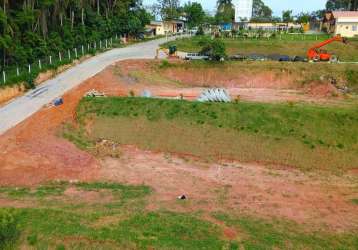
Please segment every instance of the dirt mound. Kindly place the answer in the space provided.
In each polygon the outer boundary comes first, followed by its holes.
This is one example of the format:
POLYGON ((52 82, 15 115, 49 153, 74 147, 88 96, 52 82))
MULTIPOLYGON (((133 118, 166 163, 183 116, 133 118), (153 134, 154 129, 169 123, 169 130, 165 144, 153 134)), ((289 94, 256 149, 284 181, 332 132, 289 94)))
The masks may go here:
POLYGON ((332 97, 336 97, 340 96, 340 94, 336 87, 333 85, 329 83, 325 83, 319 82, 317 83, 311 83, 307 88, 307 93, 315 97, 327 97, 325 98, 332 97))

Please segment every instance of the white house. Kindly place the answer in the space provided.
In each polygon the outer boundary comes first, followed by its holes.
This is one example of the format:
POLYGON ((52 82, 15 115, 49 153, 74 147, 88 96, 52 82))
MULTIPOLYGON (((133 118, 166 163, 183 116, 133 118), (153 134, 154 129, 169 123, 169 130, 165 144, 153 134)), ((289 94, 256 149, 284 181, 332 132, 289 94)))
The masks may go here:
POLYGON ((235 8, 235 22, 238 23, 245 21, 249 22, 252 17, 253 11, 253 0, 234 0, 233 3, 233 4, 235 8))
POLYGON ((335 20, 335 23, 334 32, 336 35, 340 35, 343 37, 353 37, 358 36, 358 11, 333 11, 333 16, 335 20))

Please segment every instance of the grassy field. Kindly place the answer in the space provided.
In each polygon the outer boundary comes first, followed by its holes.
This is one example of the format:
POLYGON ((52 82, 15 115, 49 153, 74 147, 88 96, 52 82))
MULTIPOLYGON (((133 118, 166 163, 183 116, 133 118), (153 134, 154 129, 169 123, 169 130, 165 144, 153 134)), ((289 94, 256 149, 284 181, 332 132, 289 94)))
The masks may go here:
POLYGON ((243 214, 235 216, 217 211, 204 217, 202 212, 190 213, 179 213, 162 210, 156 211, 149 211, 145 209, 147 199, 153 191, 147 186, 129 186, 116 183, 82 183, 72 184, 64 182, 30 188, 0 188, 0 197, 24 206, 20 208, 0 208, 0 249, 54 249, 58 250, 69 249, 211 249, 294 249, 355 249, 358 242, 357 236, 352 233, 333 234, 325 231, 307 231, 303 227, 289 221, 254 218, 243 214), (223 225, 234 228, 240 233, 238 237, 230 240, 224 236, 223 225), (81 197, 90 196, 92 200, 69 196, 65 190, 71 190, 81 197), (47 192, 40 191, 41 195, 37 195, 40 189, 47 192))
MULTIPOLYGON (((248 40, 225 38, 223 40, 227 48, 227 52, 229 55, 242 54, 250 54, 252 53, 268 55, 273 54, 280 54, 292 56, 301 56, 305 57, 308 49, 325 39, 325 37, 319 37, 318 41, 312 39, 306 40, 302 40, 300 36, 296 39, 286 39, 282 40, 276 39, 271 40, 263 39, 259 40, 253 39, 246 39, 248 40)), ((338 55, 341 61, 358 61, 358 54, 353 52, 358 50, 358 40, 353 40, 348 43, 350 44, 336 43, 332 43, 324 48, 334 54, 338 55)), ((163 47, 168 47, 171 45, 176 45, 179 51, 192 52, 199 52, 201 48, 198 44, 200 37, 192 37, 169 42, 163 45, 163 47)))
POLYGON ((252 162, 259 162, 291 166, 304 170, 328 170, 334 172, 343 172, 356 166, 358 159, 358 110, 356 106, 350 106, 345 108, 312 106, 297 104, 270 104, 248 103, 243 102, 228 104, 197 103, 193 102, 135 98, 112 98, 98 99, 88 98, 82 100, 79 106, 77 115, 80 122, 83 126, 89 118, 93 124, 92 133, 87 137, 82 138, 80 133, 69 132, 65 135, 76 143, 89 148, 90 143, 83 143, 84 139, 94 141, 103 138, 126 144, 134 144, 146 149, 180 153, 184 155, 188 153, 206 159, 226 158, 252 162))

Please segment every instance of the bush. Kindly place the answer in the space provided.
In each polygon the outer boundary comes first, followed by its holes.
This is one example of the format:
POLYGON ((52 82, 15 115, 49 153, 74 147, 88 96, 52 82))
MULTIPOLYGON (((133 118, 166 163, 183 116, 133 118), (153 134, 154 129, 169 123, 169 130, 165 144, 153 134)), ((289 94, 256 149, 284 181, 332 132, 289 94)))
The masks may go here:
POLYGON ((204 38, 199 41, 199 45, 202 47, 201 52, 201 53, 206 55, 209 56, 210 59, 216 61, 221 61, 221 60, 226 58, 227 57, 226 52, 226 47, 223 41, 219 39, 216 39, 204 38))
POLYGON ((13 245, 19 234, 18 223, 13 211, 8 209, 0 209, 0 249, 5 249, 5 247, 13 245))
POLYGON ((203 36, 204 35, 204 31, 202 26, 199 26, 197 33, 196 31, 196 36, 203 36))

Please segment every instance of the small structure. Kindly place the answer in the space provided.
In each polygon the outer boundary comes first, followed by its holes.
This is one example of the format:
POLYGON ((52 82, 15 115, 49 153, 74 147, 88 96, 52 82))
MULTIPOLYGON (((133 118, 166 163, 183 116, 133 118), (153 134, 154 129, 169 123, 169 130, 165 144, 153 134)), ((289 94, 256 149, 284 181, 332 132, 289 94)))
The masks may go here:
POLYGON ((147 32, 153 36, 172 34, 174 34, 183 33, 185 29, 185 21, 181 20, 167 20, 163 21, 151 21, 149 25, 146 26, 147 32))
POLYGON ((288 31, 292 29, 296 30, 298 29, 302 29, 302 25, 298 23, 292 23, 294 22, 286 23, 280 23, 266 22, 261 23, 255 22, 250 22, 248 23, 247 23, 245 28, 251 30, 259 30, 275 32, 280 31, 288 31))
POLYGON ((173 33, 174 34, 179 33, 183 33, 185 28, 185 22, 182 20, 167 20, 163 22, 164 28, 164 32, 167 34, 173 33))
POLYGON ((331 11, 326 13, 322 21, 321 30, 326 32, 330 34, 339 35, 343 37, 353 37, 358 36, 358 11, 331 11))
POLYGON ((164 35, 165 35, 164 29, 163 22, 159 21, 151 21, 150 24, 146 25, 146 28, 148 32, 149 32, 151 36, 164 35))

